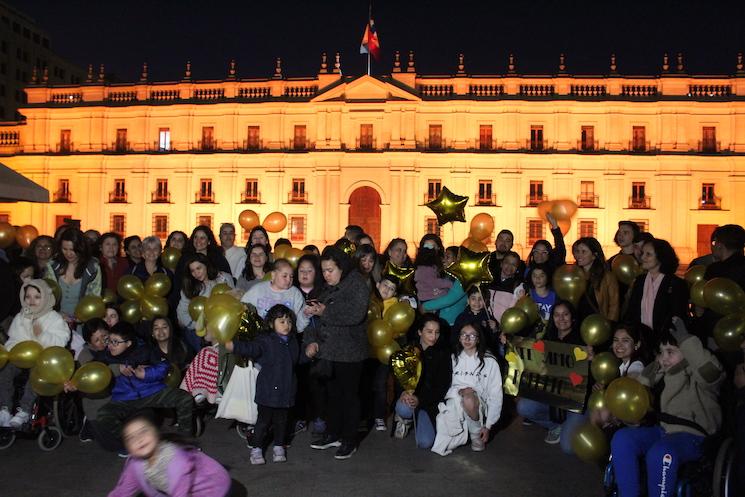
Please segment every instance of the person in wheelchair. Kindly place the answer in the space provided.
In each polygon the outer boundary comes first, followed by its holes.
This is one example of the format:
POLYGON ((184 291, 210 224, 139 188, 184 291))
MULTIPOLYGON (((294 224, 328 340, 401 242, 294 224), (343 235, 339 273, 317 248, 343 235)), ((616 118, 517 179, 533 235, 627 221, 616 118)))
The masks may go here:
POLYGON ((166 409, 176 409, 178 431, 187 436, 192 436, 193 403, 191 396, 182 390, 167 386, 164 382, 169 369, 169 363, 161 360, 149 346, 137 344, 134 328, 126 322, 120 322, 110 331, 105 362, 109 364, 118 364, 119 374, 115 379, 110 402, 99 409, 97 416, 96 433, 107 440, 98 440, 106 448, 113 448, 112 438, 119 442, 123 420, 136 411, 147 408, 166 409))
POLYGON ((721 429, 722 415, 718 399, 719 389, 725 377, 722 366, 712 353, 705 349, 698 338, 690 334, 680 317, 673 317, 673 328, 661 336, 657 360, 645 368, 638 380, 644 385, 658 390, 657 422, 648 426, 625 427, 616 432, 611 442, 611 457, 620 497, 635 497, 641 495, 640 458, 645 461, 648 493, 648 497, 670 495, 674 492, 679 469, 683 463, 699 460, 702 456, 705 437, 716 433, 721 429))
MULTIPOLYGON (((18 343, 25 341, 34 341, 39 343, 44 347, 58 346, 65 347, 71 339, 71 331, 60 314, 53 310, 55 303, 55 298, 49 285, 43 279, 32 279, 23 284, 20 293, 22 308, 12 321, 8 334, 9 338, 5 345, 6 349, 10 350, 18 343)), ((29 420, 33 405, 37 396, 32 389, 29 381, 27 381, 15 415, 11 415, 11 410, 13 406, 14 380, 23 370, 9 363, 0 372, 0 427, 20 428, 29 420)))

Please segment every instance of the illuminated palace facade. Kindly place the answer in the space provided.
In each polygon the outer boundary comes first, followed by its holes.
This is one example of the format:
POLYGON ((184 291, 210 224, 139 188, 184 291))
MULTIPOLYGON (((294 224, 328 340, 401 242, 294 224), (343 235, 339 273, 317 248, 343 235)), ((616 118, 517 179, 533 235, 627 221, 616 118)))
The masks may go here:
MULTIPOLYGON (((14 224, 31 224, 48 234, 67 217, 82 219, 82 227, 165 238, 171 230, 190 231, 195 225, 237 221, 240 212, 251 208, 263 218, 273 210, 287 214, 287 229, 275 235, 290 238, 297 247, 312 243, 322 246, 339 238, 347 224, 361 224, 381 246, 398 235, 414 246, 425 231, 438 232, 434 215, 424 204, 446 186, 457 194, 468 195, 467 219, 482 211, 493 216, 497 229, 507 228, 515 232, 515 248, 525 256, 533 242, 549 234, 535 207, 540 201, 569 198, 580 206, 566 237, 568 243, 583 235, 596 236, 611 254, 616 250, 612 242, 618 219, 632 219, 657 236, 670 241, 684 262, 707 251, 712 228, 725 223, 745 224, 745 69, 740 55, 730 76, 694 76, 686 74, 682 57, 665 58, 659 76, 618 75, 613 57, 607 76, 568 75, 562 58, 557 73, 547 76, 520 75, 511 56, 506 75, 470 76, 460 55, 455 74, 444 76, 417 75, 412 52, 404 63, 397 52, 390 76, 342 76, 339 55, 327 61, 324 54, 318 75, 306 78, 284 78, 279 59, 272 78, 238 79, 233 62, 224 80, 194 81, 189 63, 180 82, 150 82, 144 66, 140 82, 110 85, 89 75, 88 82, 77 85, 31 85, 26 89, 28 102, 21 110, 26 121, 0 125, 0 161, 50 190, 50 204, 0 204, 0 214, 14 224)), ((468 237, 469 223, 457 223, 440 231, 447 246, 468 237)))

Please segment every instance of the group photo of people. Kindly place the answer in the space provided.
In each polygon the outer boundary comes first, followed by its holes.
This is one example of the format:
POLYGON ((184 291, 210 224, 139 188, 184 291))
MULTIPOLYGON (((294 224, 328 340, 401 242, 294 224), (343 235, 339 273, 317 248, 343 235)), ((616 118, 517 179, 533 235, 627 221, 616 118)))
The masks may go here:
MULTIPOLYGON (((279 464, 292 459, 293 437, 310 431, 310 447, 335 459, 365 458, 365 436, 386 436, 443 457, 458 451, 489 451, 506 425, 520 423, 545 432, 544 442, 571 456, 605 469, 599 475, 619 496, 670 495, 686 465, 713 465, 724 439, 733 444, 735 475, 742 476, 745 379, 745 229, 737 225, 721 225, 712 233, 710 254, 695 260, 684 271, 672 246, 628 220, 618 220, 614 253, 604 253, 602 241, 585 236, 566 247, 559 219, 564 214, 558 202, 544 209, 552 240, 536 240, 525 259, 513 249, 515 235, 480 214, 471 221, 471 236, 460 246, 447 246, 437 234, 425 234, 415 243, 399 238, 376 241, 359 226, 348 225, 337 241, 326 246, 293 246, 287 238, 277 238, 250 215, 241 215, 240 226, 250 230, 246 245, 236 243, 236 225, 225 221, 215 233, 208 225, 170 233, 167 239, 81 229, 79 223, 65 224, 49 235, 5 224, 0 227, 0 276, 5 282, 0 300, 0 431, 4 448, 11 452, 16 434, 35 430, 45 399, 55 398, 54 417, 81 442, 126 458, 122 475, 109 496, 160 495, 231 495, 231 475, 194 441, 209 436, 211 418, 233 420, 250 465, 279 464)), ((453 206, 431 204, 443 224, 453 220, 453 206)), ((52 449, 60 442, 43 433, 52 449)))

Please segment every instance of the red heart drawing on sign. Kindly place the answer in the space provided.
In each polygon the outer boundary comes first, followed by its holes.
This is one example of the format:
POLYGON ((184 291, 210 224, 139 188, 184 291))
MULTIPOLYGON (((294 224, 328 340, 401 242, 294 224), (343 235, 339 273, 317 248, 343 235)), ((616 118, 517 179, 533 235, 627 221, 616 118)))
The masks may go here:
POLYGON ((575 387, 579 385, 583 382, 583 377, 575 372, 571 372, 568 376, 573 386, 575 387))
POLYGON ((545 349, 545 343, 542 341, 538 341, 534 343, 532 347, 533 349, 539 352, 544 353, 545 349))

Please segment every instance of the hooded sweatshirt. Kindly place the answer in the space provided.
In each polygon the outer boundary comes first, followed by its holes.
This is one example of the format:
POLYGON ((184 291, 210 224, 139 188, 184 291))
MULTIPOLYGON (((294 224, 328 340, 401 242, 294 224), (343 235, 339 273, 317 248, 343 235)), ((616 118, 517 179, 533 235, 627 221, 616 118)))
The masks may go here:
POLYGON ((4 347, 9 350, 18 343, 24 341, 34 341, 40 343, 43 347, 60 346, 65 347, 71 338, 70 328, 65 322, 60 314, 53 310, 55 299, 52 291, 48 284, 42 279, 33 279, 24 284, 21 288, 20 295, 22 306, 21 312, 16 315, 11 324, 8 333, 9 337, 4 347), (34 307, 27 306, 24 301, 25 292, 28 287, 36 288, 41 294, 41 301, 39 305, 34 307))

